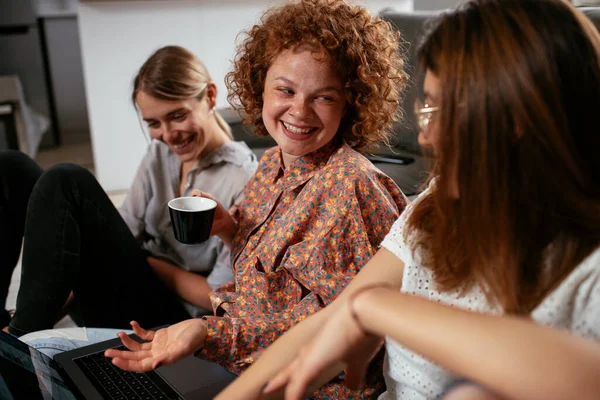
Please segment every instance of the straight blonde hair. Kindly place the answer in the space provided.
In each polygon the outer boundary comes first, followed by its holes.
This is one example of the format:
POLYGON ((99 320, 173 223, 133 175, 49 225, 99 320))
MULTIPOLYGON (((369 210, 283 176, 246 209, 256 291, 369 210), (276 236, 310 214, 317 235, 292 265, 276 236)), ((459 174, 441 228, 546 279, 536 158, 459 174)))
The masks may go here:
MULTIPOLYGON (((137 94, 141 91, 155 98, 168 101, 185 100, 192 98, 202 99, 207 86, 212 80, 204 64, 191 52, 181 46, 166 46, 159 49, 149 57, 140 69, 134 80, 132 95, 132 101, 135 107, 137 94)), ((218 112, 213 113, 220 127, 233 139, 230 127, 218 112)))

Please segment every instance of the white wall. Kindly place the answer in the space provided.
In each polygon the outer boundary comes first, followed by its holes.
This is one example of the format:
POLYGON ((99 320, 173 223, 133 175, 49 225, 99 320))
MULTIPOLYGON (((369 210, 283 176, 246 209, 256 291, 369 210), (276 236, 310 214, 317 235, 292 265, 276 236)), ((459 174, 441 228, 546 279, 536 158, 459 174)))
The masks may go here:
POLYGON ((77 10, 78 0, 33 0, 33 4, 36 9, 38 16, 43 17, 74 16, 75 16, 77 10))
POLYGON ((434 10, 447 9, 452 8, 459 4, 465 0, 414 0, 414 10, 434 10))
MULTIPOLYGON (((219 89, 218 107, 227 106, 224 76, 229 70, 235 47, 235 40, 239 31, 252 26, 269 5, 283 2, 279 0, 202 0, 180 1, 84 2, 79 4, 78 11, 84 73, 96 174, 102 186, 108 191, 128 189, 146 147, 146 142, 130 99, 133 78, 141 65, 154 50, 165 45, 174 44, 184 46, 199 56, 205 63, 219 89)), ((399 10, 411 11, 412 0, 387 1, 379 0, 362 0, 373 14, 385 7, 391 6, 399 10)))

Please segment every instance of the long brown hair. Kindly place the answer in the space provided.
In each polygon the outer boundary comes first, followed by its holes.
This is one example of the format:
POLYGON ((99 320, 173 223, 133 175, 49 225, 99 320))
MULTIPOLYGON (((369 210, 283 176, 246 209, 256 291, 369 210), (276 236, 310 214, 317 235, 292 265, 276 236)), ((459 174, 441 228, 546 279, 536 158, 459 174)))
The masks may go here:
POLYGON ((483 288, 489 300, 510 313, 528 313, 580 263, 600 242, 600 137, 597 119, 600 108, 600 36, 586 17, 568 3, 558 0, 475 0, 439 17, 426 35, 418 52, 421 70, 433 72, 441 81, 440 112, 436 115, 440 138, 433 175, 436 176, 431 192, 416 205, 407 225, 420 231, 418 246, 424 246, 428 265, 433 270, 436 283, 441 290, 466 289, 476 284, 483 288), (459 199, 450 195, 458 183, 459 199))
POLYGON ((246 122, 255 126, 257 135, 268 135, 262 117, 264 84, 267 72, 274 59, 285 50, 294 49, 302 45, 308 45, 315 49, 316 57, 331 60, 344 85, 347 109, 338 132, 353 149, 365 152, 389 141, 393 121, 400 116, 398 107, 401 93, 407 81, 407 76, 403 69, 404 62, 400 52, 400 35, 388 22, 373 16, 363 7, 352 5, 342 0, 300 0, 270 8, 263 16, 260 23, 245 33, 245 38, 237 48, 233 71, 226 75, 226 83, 229 90, 228 100, 232 106, 243 109, 248 116, 246 122))
MULTIPOLYGON (((133 82, 132 101, 135 107, 137 94, 141 91, 160 100, 173 101, 195 98, 199 100, 205 95, 207 84, 212 81, 208 71, 203 63, 191 51, 179 46, 166 46, 157 50, 147 59, 138 72, 133 82)), ((220 127, 232 138, 231 129, 221 116, 215 111, 215 116, 220 127)))

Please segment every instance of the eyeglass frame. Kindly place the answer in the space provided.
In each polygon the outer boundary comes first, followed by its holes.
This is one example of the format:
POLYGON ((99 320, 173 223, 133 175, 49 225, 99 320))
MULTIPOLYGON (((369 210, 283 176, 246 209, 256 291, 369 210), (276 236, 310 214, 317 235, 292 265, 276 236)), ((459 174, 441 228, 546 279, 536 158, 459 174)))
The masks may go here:
POLYGON ((414 104, 414 112, 416 119, 417 125, 420 131, 424 133, 427 133, 430 124, 434 113, 440 110, 440 106, 431 106, 427 103, 423 103, 420 99, 417 99, 414 104))

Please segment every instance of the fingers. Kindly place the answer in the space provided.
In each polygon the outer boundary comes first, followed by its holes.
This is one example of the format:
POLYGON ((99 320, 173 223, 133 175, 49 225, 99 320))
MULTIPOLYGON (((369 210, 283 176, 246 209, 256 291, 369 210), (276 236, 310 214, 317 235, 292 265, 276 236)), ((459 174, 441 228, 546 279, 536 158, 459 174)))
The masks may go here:
POLYGON ((123 351, 114 349, 110 349, 105 351, 105 356, 109 358, 117 358, 127 360, 136 361, 140 361, 152 357, 150 351, 146 350, 134 351, 123 351))
POLYGON ((137 351, 149 349, 147 348, 151 346, 149 346, 146 344, 142 344, 134 340, 126 334, 124 332, 120 332, 116 335, 118 335, 121 340, 121 341, 126 348, 131 351, 137 351))
POLYGON ((299 356, 281 372, 275 377, 269 381, 267 385, 263 390, 263 394, 270 394, 278 391, 285 387, 285 400, 300 400, 305 397, 309 387, 317 378, 320 372, 319 368, 312 365, 306 358, 306 351, 301 349, 299 356))
POLYGON ((151 347, 151 343, 147 343, 141 344, 131 338, 123 332, 116 333, 123 344, 129 351, 124 351, 113 349, 109 349, 105 351, 104 356, 110 358, 119 357, 123 354, 128 354, 127 358, 131 354, 136 354, 143 351, 147 353, 151 347))
POLYGON ((211 199, 217 201, 215 197, 208 193, 204 192, 201 191, 197 189, 193 189, 191 192, 191 196, 198 197, 202 197, 211 199))
POLYGON ((150 356, 151 343, 147 343, 141 344, 131 338, 123 332, 119 332, 118 335, 121 340, 123 344, 128 350, 109 349, 104 352, 105 356, 111 358, 118 357, 130 359, 140 359, 140 357, 146 357, 150 356))
POLYGON ((286 386, 290 379, 293 368, 291 367, 295 367, 298 361, 295 361, 287 367, 268 382, 267 384, 263 389, 263 394, 269 394, 275 392, 280 389, 286 386))
POLYGON ((113 349, 105 351, 105 356, 112 359, 112 364, 124 370, 138 372, 146 372, 167 364, 164 356, 153 358, 150 351, 120 351, 113 349))
POLYGON ((310 385, 315 382, 319 374, 320 371, 308 365, 300 365, 303 363, 299 363, 298 367, 301 371, 295 370, 294 374, 290 376, 290 379, 285 390, 285 400, 301 400, 305 398, 310 385))
MULTIPOLYGON (((138 372, 145 372, 154 369, 152 356, 149 350, 141 350, 124 351, 113 349, 109 349, 104 352, 105 357, 112 359, 112 364, 124 370, 138 372)), ((134 343, 138 343, 128 338, 130 337, 125 336, 134 343)))
POLYGON ((123 370, 134 372, 147 372, 152 370, 152 361, 149 357, 141 360, 131 360, 119 357, 117 357, 112 359, 112 364, 123 370))
POLYGON ((131 321, 130 324, 135 334, 143 340, 146 341, 152 341, 154 338, 155 332, 153 331, 148 331, 144 329, 135 321, 131 321))

